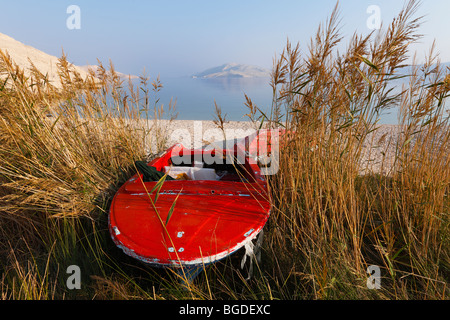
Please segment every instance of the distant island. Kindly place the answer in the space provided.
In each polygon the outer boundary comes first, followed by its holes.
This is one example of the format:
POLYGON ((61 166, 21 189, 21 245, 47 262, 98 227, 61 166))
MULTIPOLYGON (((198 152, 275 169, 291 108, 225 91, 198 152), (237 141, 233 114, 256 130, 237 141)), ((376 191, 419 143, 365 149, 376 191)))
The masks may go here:
POLYGON ((226 64, 208 69, 200 73, 192 75, 192 78, 210 79, 223 78, 255 78, 270 77, 270 71, 266 69, 257 66, 249 65, 234 63, 228 63, 226 64))

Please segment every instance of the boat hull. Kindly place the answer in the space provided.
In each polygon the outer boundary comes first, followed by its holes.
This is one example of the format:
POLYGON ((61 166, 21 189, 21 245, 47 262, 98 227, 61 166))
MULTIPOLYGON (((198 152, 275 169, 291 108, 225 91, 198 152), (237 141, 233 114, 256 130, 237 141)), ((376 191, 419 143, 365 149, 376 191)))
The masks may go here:
MULTIPOLYGON (((150 265, 164 267, 205 265, 221 259, 233 253, 255 238, 263 228, 270 214, 270 203, 265 179, 261 176, 258 165, 246 163, 247 176, 238 181, 204 180, 168 180, 158 187, 156 181, 146 183, 142 179, 142 175, 138 173, 121 186, 112 201, 109 217, 109 228, 113 242, 128 255, 150 265)), ((168 150, 165 154, 148 164, 162 171, 174 153, 184 148, 180 145, 176 145, 168 150)), ((198 155, 205 151, 189 151, 198 155)))

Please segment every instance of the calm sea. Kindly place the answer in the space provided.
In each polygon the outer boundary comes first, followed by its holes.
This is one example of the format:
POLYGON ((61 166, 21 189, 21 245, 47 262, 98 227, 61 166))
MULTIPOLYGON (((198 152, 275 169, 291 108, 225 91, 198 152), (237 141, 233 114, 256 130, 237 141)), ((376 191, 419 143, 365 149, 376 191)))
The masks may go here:
POLYGON ((217 79, 202 79, 185 77, 179 78, 160 79, 164 87, 160 92, 161 102, 167 105, 171 97, 176 99, 176 110, 178 114, 177 120, 213 120, 215 113, 214 100, 222 110, 222 114, 226 114, 226 120, 238 121, 247 120, 249 119, 243 116, 248 112, 248 108, 244 104, 246 100, 244 94, 247 94, 258 107, 265 111, 270 110, 272 98, 272 90, 269 84, 269 79, 263 78, 239 78, 217 79))
MULTIPOLYGON (((202 79, 186 77, 182 78, 161 78, 161 81, 164 86, 159 93, 160 101, 167 107, 171 98, 177 99, 176 110, 178 114, 177 120, 212 120, 214 117, 214 100, 226 115, 227 120, 237 121, 248 120, 248 118, 244 116, 248 111, 244 104, 245 100, 244 92, 263 112, 269 112, 272 101, 272 89, 269 84, 269 79, 265 78, 239 78, 217 79, 202 79)), ((380 124, 397 124, 397 109, 390 109, 383 114, 380 119, 380 124)))

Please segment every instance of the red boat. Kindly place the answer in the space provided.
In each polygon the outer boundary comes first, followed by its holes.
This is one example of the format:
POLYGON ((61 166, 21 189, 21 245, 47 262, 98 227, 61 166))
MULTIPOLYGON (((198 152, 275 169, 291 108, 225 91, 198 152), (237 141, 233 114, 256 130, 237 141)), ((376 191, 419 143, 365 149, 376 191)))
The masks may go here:
POLYGON ((225 150, 187 149, 180 144, 176 144, 147 165, 165 176, 158 181, 145 182, 143 173, 137 173, 119 188, 111 204, 109 219, 109 228, 113 241, 128 255, 151 265, 164 267, 195 266, 202 266, 226 257, 252 241, 262 230, 269 216, 271 207, 266 181, 257 162, 248 150, 254 148, 257 135, 247 138, 230 149, 225 150))

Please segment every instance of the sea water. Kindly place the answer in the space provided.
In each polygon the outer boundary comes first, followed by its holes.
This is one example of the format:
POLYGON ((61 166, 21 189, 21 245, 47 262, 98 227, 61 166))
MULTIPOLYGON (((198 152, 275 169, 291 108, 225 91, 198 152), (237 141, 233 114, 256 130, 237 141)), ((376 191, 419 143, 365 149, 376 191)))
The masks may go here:
MULTIPOLYGON (((237 78, 215 79, 204 79, 185 77, 179 78, 161 78, 163 87, 158 94, 161 103, 168 107, 171 98, 176 99, 176 112, 178 112, 177 120, 213 120, 215 116, 215 102, 221 108, 222 114, 226 114, 226 120, 235 121, 239 121, 250 120, 245 115, 250 111, 245 105, 245 94, 251 99, 253 103, 265 113, 269 116, 273 98, 273 91, 268 78, 237 78)), ((391 108, 382 112, 380 118, 379 124, 398 124, 398 108, 391 108)))
POLYGON ((239 121, 250 120, 245 116, 249 111, 245 104, 245 94, 264 112, 270 111, 272 100, 272 88, 270 87, 268 78, 237 78, 215 79, 204 79, 185 77, 175 78, 161 79, 163 87, 159 93, 161 97, 161 102, 167 106, 171 98, 176 99, 176 111, 178 115, 177 119, 182 120, 213 120, 215 116, 215 102, 221 109, 223 115, 226 115, 226 120, 235 121, 239 121))

